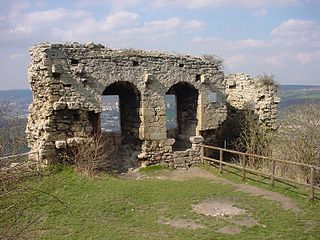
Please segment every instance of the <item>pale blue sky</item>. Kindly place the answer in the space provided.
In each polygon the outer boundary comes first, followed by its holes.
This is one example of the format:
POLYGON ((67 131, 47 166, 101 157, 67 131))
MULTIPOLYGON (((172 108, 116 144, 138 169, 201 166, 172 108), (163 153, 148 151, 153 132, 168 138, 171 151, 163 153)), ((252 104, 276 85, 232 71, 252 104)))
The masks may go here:
POLYGON ((0 68, 1 74, 0 83, 0 89, 7 89, 28 88, 27 73, 27 67, 29 60, 28 50, 33 44, 44 41, 55 42, 71 42, 76 41, 81 43, 92 42, 99 43, 112 48, 138 48, 150 50, 161 50, 195 55, 208 54, 216 54, 225 59, 225 72, 246 72, 253 76, 264 73, 273 73, 278 81, 282 84, 301 84, 320 85, 320 0, 149 0, 77 0, 0 0, 0 68))

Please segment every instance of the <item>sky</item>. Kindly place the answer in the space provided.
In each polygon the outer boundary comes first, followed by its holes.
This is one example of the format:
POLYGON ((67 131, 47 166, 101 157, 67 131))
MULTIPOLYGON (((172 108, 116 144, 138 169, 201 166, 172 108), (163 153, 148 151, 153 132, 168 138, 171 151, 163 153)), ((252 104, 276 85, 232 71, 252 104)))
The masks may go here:
POLYGON ((281 84, 295 84, 320 85, 320 0, 148 0, 25 0, 0 0, 0 90, 29 88, 27 73, 27 67, 30 61, 29 48, 33 45, 40 42, 60 42, 99 43, 110 48, 135 48, 149 50, 158 50, 182 54, 188 54, 199 56, 206 54, 214 54, 224 58, 225 73, 248 73, 254 77, 261 74, 273 74, 276 80, 281 84))

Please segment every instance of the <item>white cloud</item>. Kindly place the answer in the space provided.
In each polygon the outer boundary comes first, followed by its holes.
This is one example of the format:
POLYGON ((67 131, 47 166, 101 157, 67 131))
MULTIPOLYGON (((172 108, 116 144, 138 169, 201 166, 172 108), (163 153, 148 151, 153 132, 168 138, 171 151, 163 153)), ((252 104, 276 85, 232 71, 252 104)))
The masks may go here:
POLYGON ((111 6, 113 11, 117 11, 122 10, 128 7, 138 5, 144 2, 142 1, 144 0, 79 0, 76 2, 77 6, 84 8, 83 7, 102 6, 107 5, 111 6))
POLYGON ((315 47, 320 47, 320 26, 317 22, 309 20, 294 19, 290 19, 280 24, 278 27, 277 27, 271 31, 271 35, 276 41, 281 42, 285 45, 294 45, 307 43, 308 44, 315 47))
POLYGON ((54 24, 61 23, 64 21, 76 21, 84 18, 90 16, 90 13, 82 10, 67 10, 63 8, 56 9, 44 11, 34 11, 21 16, 20 19, 11 22, 13 27, 9 30, 10 33, 15 34, 30 34, 38 29, 45 28, 50 28, 50 24, 54 24))
POLYGON ((187 29, 194 30, 200 30, 204 28, 205 27, 205 23, 203 21, 197 20, 189 20, 191 21, 187 21, 185 24, 185 28, 187 29))
POLYGON ((21 53, 15 53, 8 56, 9 61, 10 60, 15 60, 19 58, 22 58, 23 56, 23 54, 21 53))
POLYGON ((255 1, 249 0, 207 0, 154 0, 149 4, 154 8, 177 7, 184 7, 192 9, 201 8, 205 8, 209 7, 214 8, 226 6, 233 6, 249 8, 263 8, 275 6, 288 6, 306 3, 308 1, 302 0, 280 0, 282 1, 276 0, 253 0, 255 1))
POLYGON ((225 59, 228 72, 235 72, 239 71, 243 72, 247 72, 254 75, 264 72, 273 72, 278 80, 292 84, 303 83, 303 81, 315 84, 319 84, 320 48, 320 29, 319 24, 315 21, 296 19, 288 19, 280 24, 270 31, 269 37, 264 39, 247 39, 230 41, 225 39, 214 37, 204 37, 200 36, 192 38, 190 46, 195 52, 204 52, 222 55, 225 59))
POLYGON ((260 9, 252 14, 255 16, 262 17, 267 15, 268 13, 268 9, 264 8, 260 9))
POLYGON ((212 37, 206 37, 208 38, 201 37, 197 36, 199 37, 194 37, 192 40, 192 44, 201 46, 210 45, 223 50, 227 51, 254 49, 264 48, 268 47, 268 45, 267 41, 263 40, 247 39, 236 41, 224 41, 223 39, 212 37))
POLYGON ((244 54, 234 54, 236 55, 227 56, 225 59, 225 63, 227 67, 240 67, 247 64, 248 60, 248 56, 244 54))
POLYGON ((176 29, 181 26, 182 22, 182 21, 180 18, 176 17, 171 17, 171 18, 164 20, 160 20, 156 21, 146 22, 143 27, 143 30, 146 32, 159 32, 169 30, 176 29))
POLYGON ((103 31, 115 29, 121 29, 131 27, 137 24, 136 23, 135 21, 138 19, 139 15, 136 13, 125 11, 120 11, 111 14, 105 18, 105 19, 101 24, 101 28, 103 31))
MULTIPOLYGON (((63 42, 68 41, 88 42, 94 41, 115 48, 131 47, 149 49, 159 49, 172 51, 187 52, 192 54, 213 53, 224 57, 228 70, 237 71, 246 71, 250 73, 254 71, 267 72, 275 72, 281 69, 286 69, 287 75, 293 74, 291 69, 308 68, 312 66, 314 70, 310 71, 310 75, 315 72, 319 73, 320 57, 320 24, 316 21, 297 19, 288 19, 274 28, 267 37, 261 39, 248 36, 241 39, 228 40, 216 35, 209 36, 209 23, 204 22, 202 17, 189 15, 195 11, 189 12, 185 15, 168 15, 167 12, 161 11, 160 7, 176 7, 186 12, 185 8, 191 9, 200 8, 213 8, 223 6, 232 6, 250 9, 257 16, 263 16, 267 14, 270 7, 291 5, 308 3, 303 0, 266 1, 262 0, 253 1, 245 0, 234 1, 228 0, 218 0, 214 1, 204 0, 165 0, 151 1, 153 6, 159 8, 150 12, 150 1, 140 0, 95 0, 89 1, 79 0, 75 9, 58 8, 48 9, 50 5, 38 7, 23 0, 11 0, 15 3, 8 7, 0 0, 0 52, 6 52, 1 62, 11 63, 15 61, 23 63, 26 67, 28 60, 28 54, 26 49, 36 42, 49 41, 63 42), (105 12, 100 8, 96 15, 95 9, 99 5, 105 12), (139 8, 130 8, 134 6, 139 8), (144 15, 147 10, 148 14, 144 15)), ((8 70, 6 75, 9 80, 13 78, 8 70)), ((22 73, 26 74, 25 69, 21 69, 22 73)), ((212 25, 218 24, 215 21, 212 25)))
POLYGON ((296 58, 300 63, 305 65, 306 64, 316 61, 320 62, 320 51, 317 51, 313 52, 301 52, 297 53, 296 58))

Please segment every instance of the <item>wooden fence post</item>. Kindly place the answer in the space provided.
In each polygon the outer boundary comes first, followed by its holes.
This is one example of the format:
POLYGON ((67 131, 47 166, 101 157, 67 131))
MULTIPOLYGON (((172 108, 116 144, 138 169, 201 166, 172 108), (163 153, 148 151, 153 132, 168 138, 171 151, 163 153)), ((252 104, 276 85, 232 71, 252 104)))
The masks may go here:
POLYGON ((202 144, 200 147, 200 156, 202 164, 204 164, 204 147, 202 144))
POLYGON ((246 157, 243 158, 243 163, 242 176, 242 180, 245 181, 246 177, 246 157))
POLYGON ((223 159, 223 151, 224 150, 220 149, 220 156, 219 161, 220 159, 219 166, 219 174, 222 174, 223 169, 222 165, 223 159))
POLYGON ((276 185, 274 183, 275 167, 275 163, 276 164, 274 160, 272 162, 272 171, 271 180, 272 186, 276 185))
POLYGON ((309 200, 312 201, 314 200, 314 180, 315 170, 312 166, 311 168, 310 177, 310 187, 309 200))

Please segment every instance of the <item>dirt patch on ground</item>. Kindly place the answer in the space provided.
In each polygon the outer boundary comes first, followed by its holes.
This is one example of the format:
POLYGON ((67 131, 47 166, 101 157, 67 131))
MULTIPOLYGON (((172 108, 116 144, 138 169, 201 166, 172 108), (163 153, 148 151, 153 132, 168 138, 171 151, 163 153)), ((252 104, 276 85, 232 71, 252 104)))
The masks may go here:
POLYGON ((216 232, 220 233, 225 234, 233 235, 241 233, 241 229, 239 227, 235 226, 226 226, 224 227, 223 227, 217 230, 216 232))
POLYGON ((121 179, 130 180, 135 179, 137 180, 146 178, 146 176, 140 172, 139 173, 139 169, 133 169, 126 172, 122 173, 118 176, 121 179))
POLYGON ((158 223, 168 225, 176 228, 191 229, 193 229, 192 230, 205 228, 204 226, 198 223, 193 220, 187 219, 183 219, 177 218, 175 219, 160 219, 158 222, 158 223))
POLYGON ((159 179, 166 179, 178 181, 182 181, 191 179, 196 178, 214 179, 218 179, 213 174, 204 169, 197 167, 193 167, 186 170, 180 170, 180 169, 172 171, 168 171, 164 172, 161 176, 158 176, 159 179))
POLYGON ((206 201, 192 206, 193 211, 197 212, 199 214, 215 217, 234 216, 244 214, 245 210, 235 207, 230 203, 224 203, 217 201, 206 201))
POLYGON ((216 232, 224 234, 228 234, 232 235, 241 233, 241 227, 252 227, 259 224, 259 222, 248 215, 245 210, 234 206, 231 202, 225 201, 224 202, 218 201, 205 201, 198 204, 192 206, 193 211, 199 214, 212 217, 217 217, 221 219, 225 219, 230 224, 216 230, 216 232))
POLYGON ((281 194, 262 189, 259 188, 251 185, 243 184, 233 184, 235 183, 231 184, 237 187, 237 191, 245 192, 251 194, 255 196, 260 196, 266 199, 275 201, 280 203, 281 207, 286 210, 291 210, 297 213, 303 212, 302 211, 295 202, 291 199, 281 194))
POLYGON ((181 169, 173 170, 164 170, 159 174, 152 175, 146 174, 140 172, 139 169, 132 169, 127 172, 119 174, 119 178, 124 179, 146 179, 150 178, 163 180, 167 180, 182 181, 191 179, 195 178, 216 179, 218 178, 211 173, 206 170, 199 167, 193 167, 186 170, 181 169))

